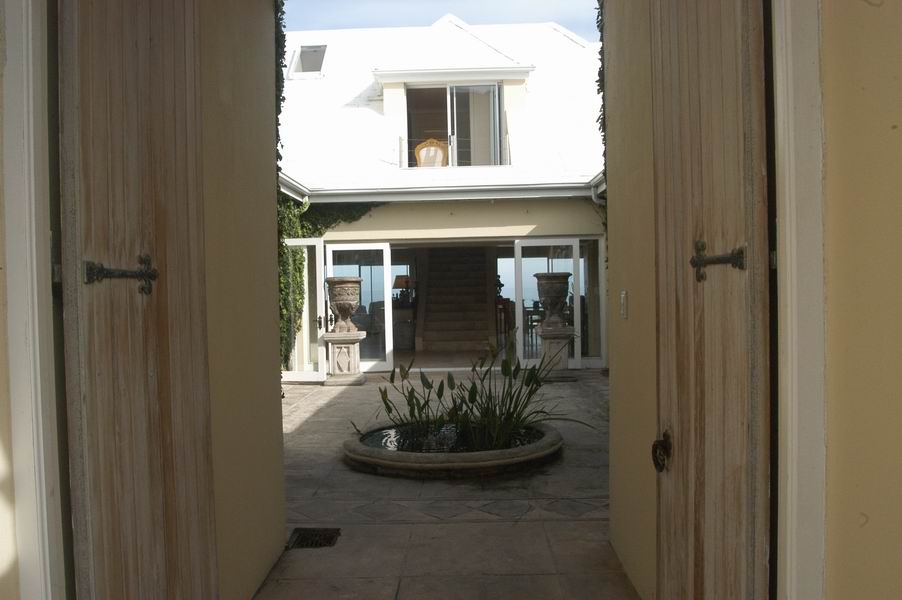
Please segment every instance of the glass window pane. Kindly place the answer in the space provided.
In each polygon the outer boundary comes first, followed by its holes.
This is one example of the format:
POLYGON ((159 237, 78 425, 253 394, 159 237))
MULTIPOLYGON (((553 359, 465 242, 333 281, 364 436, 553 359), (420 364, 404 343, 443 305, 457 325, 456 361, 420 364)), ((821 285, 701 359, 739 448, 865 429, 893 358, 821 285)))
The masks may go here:
POLYGON ((408 165, 412 167, 419 166, 448 166, 448 131, 447 88, 443 88, 408 89, 406 93, 408 115, 408 165), (418 156, 416 149, 425 143, 418 156), (439 146, 429 146, 435 143, 439 146))
MULTIPOLYGON (((539 298, 537 281, 534 275, 538 273, 558 272, 573 273, 573 250, 571 246, 522 246, 522 295, 523 303, 520 308, 523 312, 524 359, 536 359, 541 357, 541 339, 538 335, 537 328, 544 320, 545 314, 539 298)), ((569 283, 569 292, 564 311, 564 318, 571 327, 574 323, 573 276, 569 283)), ((569 355, 574 357, 574 349, 571 343, 569 355)))
POLYGON ((299 72, 320 72, 324 61, 324 57, 326 50, 326 46, 302 46, 299 61, 299 72))
POLYGON ((457 166, 493 165, 498 164, 497 118, 495 96, 498 88, 492 84, 487 86, 459 86, 454 88, 455 102, 455 133, 457 166))
POLYGON ((362 278, 360 306, 352 320, 359 330, 367 332, 367 337, 360 343, 361 360, 371 360, 382 361, 386 359, 385 331, 385 300, 383 250, 332 250, 333 271, 333 276, 353 276, 362 278))

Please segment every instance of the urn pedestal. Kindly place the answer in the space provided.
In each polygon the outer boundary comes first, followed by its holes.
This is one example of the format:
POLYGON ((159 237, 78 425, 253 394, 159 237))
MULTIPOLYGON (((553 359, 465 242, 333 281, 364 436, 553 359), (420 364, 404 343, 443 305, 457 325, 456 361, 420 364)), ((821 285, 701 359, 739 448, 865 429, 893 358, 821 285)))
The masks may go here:
POLYGON ((322 335, 328 345, 329 375, 323 385, 333 386, 361 385, 366 382, 366 375, 360 371, 360 343, 366 336, 366 332, 358 331, 351 318, 359 306, 361 281, 360 277, 328 277, 326 281, 328 288, 330 309, 337 319, 332 331, 322 335))
POLYGON ((329 386, 340 386, 361 385, 366 382, 366 375, 360 371, 360 343, 366 336, 366 332, 358 331, 351 332, 333 332, 322 334, 328 344, 329 372, 329 377, 325 380, 324 385, 329 386))
POLYGON ((536 330, 542 341, 542 353, 551 364, 551 373, 567 370, 569 367, 569 346, 570 342, 574 337, 574 328, 569 326, 552 328, 539 326, 536 330))
POLYGON ((542 352, 551 365, 551 376, 558 375, 563 371, 569 368, 569 343, 574 337, 574 327, 567 325, 563 315, 563 311, 569 291, 569 280, 572 274, 567 272, 538 273, 534 275, 537 281, 538 295, 545 311, 545 317, 536 331, 542 340, 542 352))

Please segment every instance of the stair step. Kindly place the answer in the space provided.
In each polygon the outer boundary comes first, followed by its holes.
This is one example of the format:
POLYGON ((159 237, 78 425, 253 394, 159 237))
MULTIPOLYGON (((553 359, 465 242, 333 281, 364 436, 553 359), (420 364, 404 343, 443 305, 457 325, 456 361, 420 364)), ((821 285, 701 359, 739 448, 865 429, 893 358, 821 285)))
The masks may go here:
POLYGON ((487 332, 485 329, 479 330, 471 330, 442 330, 438 331, 430 330, 425 331, 422 338, 427 341, 473 341, 484 342, 487 337, 487 332))
POLYGON ((443 271, 447 270, 462 271, 478 271, 485 272, 485 263, 484 259, 476 260, 461 260, 456 259, 444 261, 445 260, 431 261, 429 263, 430 271, 443 271))
POLYGON ((486 295, 486 287, 483 282, 483 285, 473 284, 468 284, 456 285, 453 283, 447 282, 440 285, 429 285, 429 294, 443 294, 450 295, 463 294, 461 295, 475 294, 486 295))
POLYGON ((471 301, 467 302, 462 301, 458 302, 446 302, 439 302, 428 303, 426 307, 426 315, 427 319, 437 318, 440 315, 450 315, 454 316, 465 313, 483 316, 487 314, 486 306, 484 302, 475 302, 471 301))
POLYGON ((438 315, 426 320, 425 331, 439 331, 458 330, 465 326, 469 329, 474 330, 486 331, 487 327, 483 313, 477 317, 465 318, 459 318, 459 315, 438 315))
POLYGON ((484 273, 475 274, 458 271, 446 271, 438 272, 432 271, 429 283, 429 287, 447 287, 455 285, 465 285, 474 286, 479 285, 484 287, 486 284, 486 278, 484 273))
POLYGON ((424 341, 424 350, 451 352, 470 351, 482 351, 487 350, 488 346, 487 340, 478 342, 474 341, 424 341))

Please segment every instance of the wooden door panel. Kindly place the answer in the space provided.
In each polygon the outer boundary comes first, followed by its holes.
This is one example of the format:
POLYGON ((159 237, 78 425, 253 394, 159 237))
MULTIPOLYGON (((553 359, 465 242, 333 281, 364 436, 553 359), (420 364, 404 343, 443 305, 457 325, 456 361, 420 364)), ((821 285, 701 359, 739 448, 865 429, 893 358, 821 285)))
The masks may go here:
POLYGON ((66 367, 77 588, 80 598, 208 598, 216 595, 216 582, 204 297, 202 193, 199 182, 195 3, 191 1, 120 0, 60 1, 61 178, 63 215, 63 267, 66 367), (138 281, 114 279, 85 284, 84 261, 95 261, 110 267, 136 269, 142 254, 149 255, 160 274, 150 294, 140 294, 138 281))
POLYGON ((726 0, 653 0, 651 14, 657 247, 659 428, 672 436, 673 449, 669 469, 659 476, 658 596, 662 598, 760 598, 767 594, 768 470, 768 288, 763 9, 760 1, 726 0), (700 283, 690 263, 697 239, 707 242, 707 254, 722 254, 740 246, 746 248, 746 271, 720 265, 706 268, 707 279, 700 283))

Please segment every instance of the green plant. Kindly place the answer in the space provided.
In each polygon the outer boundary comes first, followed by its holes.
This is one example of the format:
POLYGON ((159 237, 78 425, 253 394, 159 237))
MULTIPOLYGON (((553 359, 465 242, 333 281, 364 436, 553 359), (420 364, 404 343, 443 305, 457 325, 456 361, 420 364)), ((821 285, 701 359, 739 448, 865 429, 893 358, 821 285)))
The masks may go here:
POLYGON ((519 359, 513 364, 510 358, 513 348, 509 346, 504 358, 496 348, 491 348, 489 357, 473 363, 467 381, 457 382, 452 373, 436 384, 420 371, 418 381, 411 381, 413 362, 392 371, 388 379, 390 386, 400 397, 395 401, 386 386, 379 389, 383 407, 388 418, 397 429, 402 430, 407 438, 414 441, 406 450, 421 451, 436 437, 448 434, 453 436, 453 447, 474 451, 510 448, 529 435, 530 427, 542 422, 560 420, 577 422, 589 426, 581 421, 567 417, 554 406, 549 407, 540 392, 558 356, 543 357, 537 366, 523 367, 519 359), (500 370, 495 368, 500 359, 500 370))

